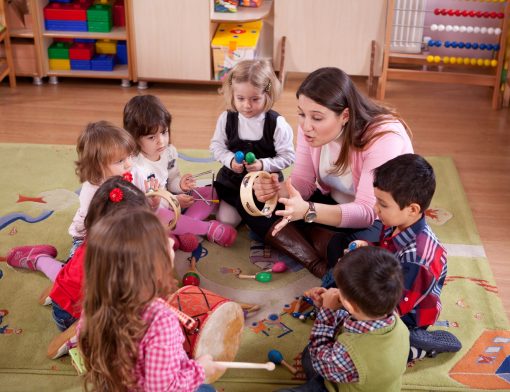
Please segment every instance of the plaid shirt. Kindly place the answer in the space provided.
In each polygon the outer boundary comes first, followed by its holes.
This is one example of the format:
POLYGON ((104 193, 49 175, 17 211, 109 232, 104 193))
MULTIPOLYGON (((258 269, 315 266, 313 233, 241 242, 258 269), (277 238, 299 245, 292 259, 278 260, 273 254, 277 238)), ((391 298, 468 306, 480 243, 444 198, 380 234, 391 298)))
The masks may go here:
POLYGON ((180 391, 185 392, 194 391, 204 382, 205 376, 203 367, 193 360, 189 359, 183 348, 184 336, 176 315, 171 311, 163 300, 159 298, 149 303, 142 317, 148 323, 148 328, 139 345, 139 351, 135 369, 135 373, 140 390, 147 391, 170 391, 175 392, 180 391))
POLYGON ((336 337, 342 326, 345 332, 356 333, 365 333, 389 326, 395 323, 395 316, 391 315, 384 319, 378 320, 360 321, 356 320, 344 309, 333 311, 327 308, 321 308, 318 313, 310 337, 310 353, 313 366, 316 371, 323 377, 331 382, 340 383, 354 383, 359 381, 359 374, 345 346, 337 341, 336 337))
POLYGON ((426 327, 434 324, 440 314, 441 308, 440 294, 447 274, 447 253, 423 217, 404 231, 392 237, 394 227, 383 227, 380 239, 380 246, 395 254, 401 263, 404 275, 404 290, 403 297, 397 308, 402 320, 409 328, 426 327))

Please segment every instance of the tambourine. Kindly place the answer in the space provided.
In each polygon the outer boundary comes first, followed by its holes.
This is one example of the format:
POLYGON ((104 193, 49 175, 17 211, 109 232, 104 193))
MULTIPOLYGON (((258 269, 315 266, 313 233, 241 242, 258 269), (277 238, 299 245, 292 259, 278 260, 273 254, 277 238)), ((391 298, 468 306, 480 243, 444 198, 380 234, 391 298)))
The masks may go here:
POLYGON ((162 188, 156 190, 148 189, 150 190, 146 193, 146 197, 160 197, 166 200, 171 208, 174 212, 175 216, 173 220, 168 223, 168 229, 174 229, 181 214, 181 210, 179 201, 174 195, 162 188))
POLYGON ((254 182, 256 178, 261 177, 271 179, 271 174, 265 171, 259 171, 255 172, 249 172, 243 179, 241 183, 240 190, 240 196, 242 204, 247 213, 253 216, 264 216, 269 217, 277 206, 278 195, 276 195, 265 203, 264 207, 260 211, 254 202, 253 195, 253 188, 254 182))

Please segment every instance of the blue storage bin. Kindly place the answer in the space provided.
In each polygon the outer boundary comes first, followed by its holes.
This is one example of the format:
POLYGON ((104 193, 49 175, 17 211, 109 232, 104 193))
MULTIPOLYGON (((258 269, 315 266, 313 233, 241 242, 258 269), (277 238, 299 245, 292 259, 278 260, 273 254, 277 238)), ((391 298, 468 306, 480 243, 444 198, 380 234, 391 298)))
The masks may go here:
POLYGON ((72 59, 70 60, 71 70, 91 70, 91 60, 75 60, 72 59))
POLYGON ((96 39, 77 38, 76 39, 75 37, 74 42, 81 43, 95 43, 96 41, 96 39))
POLYGON ((113 55, 101 54, 94 56, 91 61, 91 69, 97 71, 113 71, 114 66, 115 64, 115 60, 113 55))
POLYGON ((116 64, 128 64, 127 48, 127 44, 126 41, 117 41, 116 64))
POLYGON ((45 30, 70 31, 87 31, 87 21, 79 21, 69 20, 71 21, 63 20, 45 20, 45 30))

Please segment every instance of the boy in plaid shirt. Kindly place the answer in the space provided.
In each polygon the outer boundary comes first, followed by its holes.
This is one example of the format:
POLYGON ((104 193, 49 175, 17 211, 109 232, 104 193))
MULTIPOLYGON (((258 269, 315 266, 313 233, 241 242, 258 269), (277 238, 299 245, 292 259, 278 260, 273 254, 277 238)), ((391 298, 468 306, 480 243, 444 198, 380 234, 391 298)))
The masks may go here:
POLYGON ((280 392, 317 392, 341 390, 370 391, 377 390, 389 392, 401 390, 402 375, 406 368, 406 361, 409 349, 409 337, 408 330, 394 310, 402 294, 403 282, 402 272, 398 260, 391 253, 378 247, 363 247, 347 254, 334 268, 333 273, 338 288, 327 289, 320 287, 310 289, 305 294, 313 299, 315 305, 320 308, 311 333, 310 342, 303 352, 302 363, 308 380, 306 384, 290 389, 281 390, 280 392))
MULTIPOLYGON (((434 171, 430 164, 422 157, 416 154, 404 154, 389 161, 374 170, 374 191, 376 198, 375 210, 380 220, 375 222, 373 227, 382 227, 377 245, 390 251, 399 259, 404 275, 404 288, 403 295, 396 309, 410 332, 411 350, 409 354, 409 361, 435 355, 442 352, 455 352, 461 349, 461 344, 453 334, 442 330, 428 331, 427 328, 436 322, 441 310, 440 294, 447 274, 447 262, 446 251, 430 228, 425 219, 425 212, 431 202, 436 186, 434 171)), ((367 241, 354 241, 356 247, 369 245, 367 241)))

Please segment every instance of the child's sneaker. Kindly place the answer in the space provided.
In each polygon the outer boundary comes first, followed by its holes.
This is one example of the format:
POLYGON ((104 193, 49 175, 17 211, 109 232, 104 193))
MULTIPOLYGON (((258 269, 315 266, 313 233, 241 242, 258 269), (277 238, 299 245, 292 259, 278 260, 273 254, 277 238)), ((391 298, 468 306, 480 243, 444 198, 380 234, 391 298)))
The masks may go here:
POLYGON ((410 331, 410 342, 411 346, 425 350, 428 352, 442 353, 443 352, 458 352, 462 347, 461 342, 451 333, 447 331, 441 330, 428 331, 424 329, 418 328, 410 331))
POLYGON ((232 245, 235 241, 237 236, 237 231, 231 226, 214 220, 210 222, 210 225, 207 233, 207 237, 209 241, 217 244, 224 247, 228 247, 232 245))
POLYGON ((50 245, 36 245, 34 246, 25 246, 15 247, 10 250, 6 257, 8 264, 13 267, 34 270, 36 270, 36 261, 38 256, 45 255, 51 257, 56 257, 57 253, 56 248, 50 245))
POLYGON ((180 246, 179 244, 179 249, 185 252, 191 252, 197 248, 199 243, 198 239, 195 235, 190 233, 185 233, 187 234, 179 235, 177 236, 179 240, 180 246))
POLYGON ((53 339, 50 343, 48 347, 47 353, 47 357, 51 359, 56 359, 68 354, 70 349, 77 346, 77 342, 76 329, 78 321, 77 321, 66 330, 62 332, 53 339))

